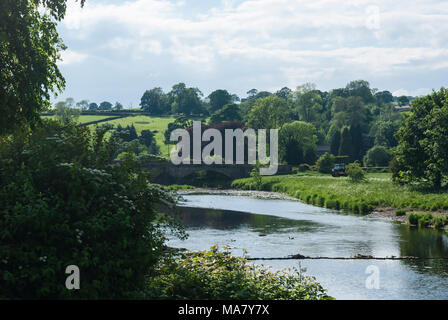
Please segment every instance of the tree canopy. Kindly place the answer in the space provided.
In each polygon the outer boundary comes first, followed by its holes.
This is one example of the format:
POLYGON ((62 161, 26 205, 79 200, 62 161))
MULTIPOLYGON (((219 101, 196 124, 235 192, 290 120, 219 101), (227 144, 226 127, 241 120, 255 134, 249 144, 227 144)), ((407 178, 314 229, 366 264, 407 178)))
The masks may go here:
POLYGON ((254 105, 250 112, 248 117, 249 121, 249 126, 253 128, 272 129, 281 127, 285 123, 290 119, 289 114, 290 112, 284 99, 280 98, 276 96, 269 96, 257 100, 254 105))
POLYGON ((234 104, 228 104, 223 107, 223 108, 218 110, 210 116, 210 124, 216 124, 228 121, 240 121, 242 120, 242 116, 239 108, 238 105, 234 104))
POLYGON ((398 140, 398 144, 396 152, 396 164, 394 168, 393 176, 396 181, 403 183, 409 183, 415 181, 429 181, 435 188, 440 188, 443 182, 448 176, 448 89, 442 87, 439 92, 434 92, 428 96, 417 98, 413 101, 413 107, 410 116, 406 118, 404 125, 400 127, 396 136, 398 140))
POLYGON ((301 121, 296 121, 284 124, 279 131, 279 156, 281 160, 292 165, 297 165, 303 163, 313 164, 315 159, 316 143, 317 139, 316 135, 316 129, 312 124, 301 121))
MULTIPOLYGON (((57 32, 56 23, 64 17, 66 9, 66 0, 6 0, 0 2, 0 84, 0 108, 2 115, 0 119, 0 134, 10 132, 15 128, 28 124, 32 125, 39 121, 39 112, 50 108, 50 94, 60 92, 65 86, 65 81, 57 65, 61 52, 65 47, 57 32)), ((85 0, 81 0, 81 6, 85 0)))
POLYGON ((223 106, 228 104, 232 102, 232 97, 227 90, 218 89, 218 90, 213 91, 208 97, 210 100, 210 111, 211 113, 216 111, 222 108, 223 106))
POLYGON ((171 108, 168 97, 159 86, 150 90, 145 91, 141 99, 140 106, 144 111, 154 115, 160 115, 169 113, 171 110, 171 108))

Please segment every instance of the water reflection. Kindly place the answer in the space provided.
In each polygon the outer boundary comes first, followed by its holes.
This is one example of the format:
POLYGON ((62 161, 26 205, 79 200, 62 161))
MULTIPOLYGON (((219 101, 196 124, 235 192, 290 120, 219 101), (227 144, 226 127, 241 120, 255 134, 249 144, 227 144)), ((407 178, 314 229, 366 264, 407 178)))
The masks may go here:
POLYGON ((312 221, 300 220, 292 220, 273 216, 226 210, 183 207, 180 207, 180 216, 184 226, 188 229, 198 229, 211 228, 219 230, 246 229, 250 231, 266 234, 276 233, 307 232, 312 232, 319 228, 320 224, 312 221))
MULTIPOLYGON (((389 256, 410 256, 430 258, 448 257, 448 238, 446 233, 429 230, 412 229, 407 226, 375 218, 336 214, 332 211, 307 205, 299 202, 276 200, 262 200, 244 197, 205 195, 191 196, 186 197, 187 201, 179 208, 181 220, 190 236, 186 242, 171 238, 169 245, 194 250, 204 250, 215 244, 232 246, 235 254, 242 254, 243 249, 247 249, 249 255, 253 257, 283 257, 298 253, 308 256, 343 257, 351 257, 357 254, 363 254, 382 257, 389 256), (237 207, 237 212, 231 209, 237 207)), ((304 260, 301 264, 308 267, 308 274, 313 275, 337 298, 341 298, 436 299, 448 299, 448 260, 402 260, 398 261, 358 260, 304 260), (364 283, 366 275, 365 267, 372 264, 381 266, 382 289, 376 292, 366 291, 364 283)), ((278 268, 297 265, 297 261, 264 261, 263 263, 278 268)))
MULTIPOLYGON (((431 258, 448 258, 448 238, 445 233, 436 230, 411 228, 407 226, 402 226, 399 228, 400 236, 399 243, 401 256, 411 256, 431 258)), ((432 259, 427 260, 413 261, 404 260, 403 263, 409 266, 418 272, 423 273, 438 274, 444 276, 448 276, 448 260, 432 259)))

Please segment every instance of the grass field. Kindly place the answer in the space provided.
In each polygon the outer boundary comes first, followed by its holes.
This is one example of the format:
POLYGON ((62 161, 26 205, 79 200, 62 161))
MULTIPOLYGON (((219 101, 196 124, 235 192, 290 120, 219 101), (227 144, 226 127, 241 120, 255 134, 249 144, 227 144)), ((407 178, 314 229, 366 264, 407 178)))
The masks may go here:
MULTIPOLYGON (((139 136, 142 130, 146 130, 157 131, 155 135, 156 141, 160 148, 161 155, 168 156, 168 146, 164 142, 164 133, 167 128, 169 123, 174 121, 176 119, 173 117, 154 117, 144 116, 138 115, 140 116, 130 116, 101 123, 102 124, 112 124, 116 128, 119 124, 123 127, 129 126, 133 124, 139 136)), ((90 125, 91 128, 95 127, 95 125, 90 125)), ((88 117, 86 116, 80 116, 83 117, 88 117)))
MULTIPOLYGON (((391 174, 387 173, 371 173, 367 174, 368 182, 362 183, 351 183, 348 178, 342 177, 338 178, 334 178, 330 175, 326 175, 312 172, 312 174, 302 173, 295 175, 264 177, 262 179, 262 190, 276 191, 286 193, 308 203, 320 206, 337 209, 344 209, 359 213, 367 213, 376 208, 404 208, 412 210, 439 211, 444 211, 448 210, 448 194, 446 191, 442 192, 434 192, 418 190, 410 186, 402 186, 394 184, 391 180, 391 174)), ((237 179, 232 184, 233 187, 244 189, 255 189, 255 184, 253 178, 237 179)))
MULTIPOLYGON (((139 115, 135 116, 130 116, 122 118, 109 121, 102 122, 98 125, 106 124, 106 123, 114 125, 116 128, 119 124, 123 127, 129 126, 133 124, 139 136, 142 130, 146 130, 157 131, 155 135, 157 144, 159 145, 161 155, 165 156, 169 156, 168 146, 164 143, 164 133, 167 128, 169 123, 174 121, 176 119, 173 117, 154 117, 139 115)), ((90 122, 95 121, 111 118, 115 116, 87 115, 81 115, 77 121, 82 124, 90 122)), ((57 119, 54 115, 52 116, 42 116, 46 118, 57 119)), ((93 128, 98 124, 93 124, 88 127, 93 128)))

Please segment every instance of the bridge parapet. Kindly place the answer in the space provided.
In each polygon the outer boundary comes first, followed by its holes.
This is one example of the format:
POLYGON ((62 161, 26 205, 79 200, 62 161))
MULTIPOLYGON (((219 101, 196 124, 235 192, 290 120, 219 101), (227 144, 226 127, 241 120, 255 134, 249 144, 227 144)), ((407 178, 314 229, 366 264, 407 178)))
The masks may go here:
MULTIPOLYGON (((153 173, 155 177, 162 174, 166 174, 174 178, 182 178, 199 171, 205 171, 216 172, 224 175, 233 180, 235 179, 249 177, 255 165, 245 164, 214 164, 210 165, 202 164, 185 164, 175 165, 170 162, 146 162, 142 164, 142 168, 153 173)), ((277 174, 288 174, 292 173, 292 167, 288 165, 279 165, 277 174)))

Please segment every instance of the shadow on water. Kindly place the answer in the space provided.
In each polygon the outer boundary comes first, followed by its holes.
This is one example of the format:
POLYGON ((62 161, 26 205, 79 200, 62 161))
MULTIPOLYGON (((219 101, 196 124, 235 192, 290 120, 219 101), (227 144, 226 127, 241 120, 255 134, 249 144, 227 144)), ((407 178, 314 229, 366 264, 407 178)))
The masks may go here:
POLYGON ((182 221, 186 229, 199 229, 210 228, 220 230, 228 230, 245 228, 253 232, 257 232, 267 234, 275 233, 298 232, 302 233, 315 231, 315 229, 319 227, 319 223, 303 220, 292 220, 284 218, 267 215, 255 214, 244 212, 226 210, 201 208, 179 207, 180 215, 182 221))
POLYGON ((404 260, 403 264, 413 267, 415 271, 422 273, 436 274, 446 276, 448 276, 448 260, 442 260, 436 258, 448 258, 448 239, 447 234, 441 231, 429 229, 423 229, 413 228, 406 225, 401 225, 399 228, 399 246, 401 256, 411 256, 431 258, 433 259, 424 260, 410 261, 404 260))

